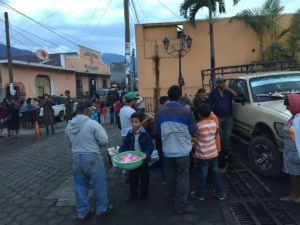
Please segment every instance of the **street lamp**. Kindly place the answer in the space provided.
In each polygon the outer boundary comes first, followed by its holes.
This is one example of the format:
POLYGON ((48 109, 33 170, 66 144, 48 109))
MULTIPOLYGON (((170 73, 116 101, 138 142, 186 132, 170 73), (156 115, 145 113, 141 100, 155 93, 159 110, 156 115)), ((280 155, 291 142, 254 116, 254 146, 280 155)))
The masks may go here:
POLYGON ((167 54, 172 55, 178 57, 179 61, 179 72, 178 83, 181 89, 185 85, 182 73, 181 58, 185 56, 190 50, 192 45, 192 39, 189 35, 187 36, 185 35, 183 31, 180 32, 179 41, 179 47, 177 48, 173 46, 171 49, 169 49, 170 45, 170 40, 166 37, 164 38, 163 43, 165 50, 167 54))

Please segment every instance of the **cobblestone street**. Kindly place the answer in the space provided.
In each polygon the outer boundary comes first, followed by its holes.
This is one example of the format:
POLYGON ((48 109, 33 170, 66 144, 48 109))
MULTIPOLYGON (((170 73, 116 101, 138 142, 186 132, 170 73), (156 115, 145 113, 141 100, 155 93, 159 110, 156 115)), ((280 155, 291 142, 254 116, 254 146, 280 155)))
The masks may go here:
MULTIPOLYGON (((20 139, 14 139, 4 138, 0 140, 0 225, 23 225, 27 224, 44 225, 54 225, 59 224, 63 225, 76 224, 76 215, 74 209, 74 197, 73 193, 66 193, 60 190, 60 186, 67 186, 67 189, 72 190, 71 152, 67 147, 64 141, 64 133, 65 123, 59 123, 56 128, 56 135, 43 136, 42 140, 38 141, 34 140, 34 130, 22 130, 20 139), (52 197, 56 192, 66 196, 72 200, 67 202, 58 203, 58 199, 52 197)), ((161 182, 159 171, 155 169, 151 171, 150 198, 147 203, 139 203, 125 204, 124 199, 127 197, 128 189, 127 185, 122 183, 119 170, 111 169, 108 172, 108 183, 110 200, 116 206, 113 212, 109 217, 97 218, 93 218, 85 224, 174 224, 208 224, 233 224, 229 221, 234 219, 225 202, 218 202, 212 197, 208 197, 206 201, 202 203, 192 201, 192 204, 196 206, 199 211, 193 215, 176 216, 171 210, 171 204, 167 199, 165 189, 161 182)), ((110 142, 108 147, 118 145, 120 142, 119 131, 115 126, 107 125, 106 129, 109 135, 110 142)))

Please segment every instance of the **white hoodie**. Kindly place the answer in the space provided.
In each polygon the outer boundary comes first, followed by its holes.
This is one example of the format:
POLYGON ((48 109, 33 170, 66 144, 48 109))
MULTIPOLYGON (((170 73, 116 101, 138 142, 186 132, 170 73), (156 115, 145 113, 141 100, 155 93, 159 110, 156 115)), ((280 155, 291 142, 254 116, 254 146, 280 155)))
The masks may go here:
POLYGON ((65 137, 68 144, 72 149, 72 153, 93 154, 101 154, 99 146, 105 146, 108 142, 108 137, 106 132, 104 128, 97 122, 84 115, 78 115, 69 122, 65 132, 65 137))

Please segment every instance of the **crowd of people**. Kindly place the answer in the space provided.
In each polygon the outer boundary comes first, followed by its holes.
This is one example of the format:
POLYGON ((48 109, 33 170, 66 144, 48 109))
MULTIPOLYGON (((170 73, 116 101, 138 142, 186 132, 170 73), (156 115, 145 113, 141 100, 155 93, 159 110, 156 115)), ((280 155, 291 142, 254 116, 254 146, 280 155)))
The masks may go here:
POLYGON ((31 129, 33 126, 33 121, 37 120, 38 116, 39 104, 38 99, 33 99, 29 98, 25 100, 18 101, 14 99, 9 99, 5 98, 1 104, 0 102, 0 138, 4 138, 4 130, 7 130, 8 137, 15 138, 19 138, 19 132, 20 128, 31 129))
MULTIPOLYGON (((126 201, 147 200, 150 187, 149 176, 150 172, 149 163, 154 148, 158 151, 160 169, 162 180, 174 202, 173 208, 176 214, 191 213, 196 209, 188 203, 188 195, 202 202, 205 198, 207 181, 212 183, 212 193, 219 200, 225 199, 221 176, 222 171, 226 170, 229 153, 231 149, 231 136, 233 124, 232 111, 232 99, 239 94, 227 86, 224 77, 219 77, 216 82, 216 88, 207 94, 205 89, 200 88, 192 100, 182 95, 182 90, 176 85, 170 87, 167 95, 159 98, 160 108, 155 114, 145 114, 145 105, 142 97, 134 92, 124 93, 109 102, 101 100, 97 94, 79 101, 77 107, 77 113, 74 119, 73 102, 69 92, 64 93, 67 97, 66 106, 66 119, 68 123, 66 130, 66 139, 73 152, 73 170, 76 201, 76 208, 79 220, 84 221, 95 213, 99 215, 108 213, 114 208, 109 202, 107 195, 105 170, 99 146, 105 146, 108 142, 108 137, 102 125, 106 123, 107 111, 110 115, 110 124, 118 124, 122 141, 119 151, 124 152, 129 150, 142 151, 144 162, 139 168, 129 171, 123 171, 123 177, 129 184, 129 195, 126 201), (91 209, 87 196, 89 180, 93 184, 96 212, 91 209), (190 188, 190 174, 191 162, 196 164, 195 188, 190 188)), ((54 123, 55 125, 53 106, 56 102, 46 93, 43 98, 33 99, 29 98, 19 102, 14 99, 5 99, 0 105, 0 138, 4 137, 4 130, 7 129, 8 136, 12 138, 19 137, 19 128, 31 129, 34 122, 43 123, 49 135, 49 127, 54 135, 54 123), (43 118, 40 117, 40 110, 43 106, 43 118)), ((300 142, 299 138, 300 132, 300 95, 290 93, 284 103, 291 112, 292 116, 284 128, 284 172, 290 175, 291 191, 289 195, 281 198, 281 201, 300 203, 300 142)))
MULTIPOLYGON (((12 97, 10 98, 5 98, 1 104, 0 102, 0 138, 4 138, 4 130, 7 130, 8 137, 15 138, 19 138, 19 131, 21 128, 26 129, 30 129, 34 128, 34 123, 37 122, 41 126, 45 126, 47 136, 49 133, 49 127, 51 128, 52 134, 55 134, 54 127, 55 123, 54 112, 53 106, 58 103, 48 94, 44 94, 44 96, 36 98, 30 98, 18 100, 12 97), (41 108, 43 109, 41 114, 41 108)), ((66 91, 66 104, 65 102, 66 110, 66 120, 69 121, 73 116, 72 105, 70 105, 71 100, 69 91, 66 91)))
MULTIPOLYGON (((181 88, 176 85, 170 87, 166 95, 159 98, 160 108, 153 114, 145 114, 145 104, 142 97, 134 92, 128 92, 107 101, 102 99, 96 94, 89 96, 78 102, 76 115, 74 118, 73 103, 68 90, 65 94, 66 119, 68 123, 65 134, 67 142, 72 149, 73 155, 73 171, 76 201, 76 209, 79 220, 83 221, 95 214, 100 215, 108 213, 113 209, 113 205, 109 204, 106 187, 106 175, 99 146, 105 146, 108 142, 108 136, 102 125, 107 122, 107 115, 109 111, 110 123, 118 125, 122 141, 119 153, 131 150, 143 152, 143 164, 137 169, 122 172, 124 180, 129 183, 129 194, 125 201, 130 202, 139 200, 146 201, 151 187, 149 162, 155 148, 158 152, 160 169, 162 181, 166 186, 174 203, 173 207, 175 214, 193 213, 196 209, 188 203, 188 195, 202 202, 207 194, 206 183, 211 183, 212 193, 220 202, 226 198, 223 188, 221 174, 226 170, 228 157, 231 150, 231 137, 233 125, 232 110, 232 99, 239 94, 227 86, 224 77, 216 79, 216 87, 208 94, 205 89, 201 88, 197 91, 193 100, 183 95, 181 88), (96 211, 91 210, 87 195, 89 181, 93 184, 96 211), (190 176, 191 162, 195 170, 195 187, 190 188, 190 176)), ((5 136, 4 129, 10 138, 18 138, 20 128, 32 129, 35 121, 44 125, 48 135, 50 130, 55 135, 54 126, 55 122, 53 106, 57 103, 47 93, 42 97, 17 101, 13 99, 4 99, 0 106, 0 139, 5 136), (43 107, 42 118, 40 112, 43 107)), ((283 102, 292 115, 291 119, 286 123, 283 131, 284 135, 283 171, 289 175, 291 189, 290 194, 279 199, 285 202, 300 203, 300 94, 289 94, 283 102)))
MULTIPOLYGON (((232 118, 232 98, 238 94, 228 87, 221 77, 217 82, 217 88, 208 97, 204 89, 199 89, 193 102, 182 96, 181 88, 175 85, 169 88, 168 96, 164 96, 159 99, 161 107, 155 115, 145 115, 143 110, 139 108, 139 97, 133 92, 126 93, 119 100, 114 102, 114 111, 121 130, 122 143, 119 152, 134 150, 143 152, 144 163, 138 169, 122 172, 129 175, 128 180, 130 191, 126 201, 146 200, 149 192, 149 160, 154 149, 158 150, 162 180, 166 185, 174 202, 174 211, 178 214, 194 212, 196 210, 188 202, 189 194, 196 199, 205 200, 205 192, 206 180, 213 182, 214 194, 218 200, 223 200, 225 196, 222 185, 219 163, 220 159, 219 152, 229 152, 228 143, 228 133, 232 131, 226 126, 219 136, 219 130, 223 128, 222 119, 229 125, 232 118), (190 192, 190 169, 191 155, 197 159, 197 167, 196 186, 194 190, 190 192), (228 111, 225 115, 221 106, 228 111), (195 137, 194 146, 191 137, 195 137)), ((104 145, 101 135, 106 138, 102 126, 98 127, 102 134, 97 134, 94 127, 88 131, 87 126, 91 126, 89 122, 78 122, 79 118, 92 118, 93 111, 97 110, 97 105, 93 104, 95 100, 83 101, 78 104, 79 114, 68 125, 66 129, 66 139, 73 151, 74 160, 80 164, 74 168, 74 182, 82 177, 83 172, 86 180, 75 183, 78 219, 84 220, 90 217, 93 213, 88 201, 82 201, 88 199, 86 195, 89 181, 95 179, 91 171, 104 169, 98 167, 94 157, 101 154, 99 150, 92 152, 74 139, 74 135, 78 137, 90 134, 93 138, 94 145, 104 145), (91 161, 86 162, 74 158, 90 154, 91 161), (84 169, 88 166, 89 170, 84 169)), ((113 207, 107 203, 107 194, 103 185, 106 184, 103 180, 103 175, 99 176, 103 183, 99 187, 99 182, 92 182, 95 195, 102 193, 102 199, 94 196, 96 203, 96 214, 101 215, 110 211, 113 207)), ((229 153, 225 153, 224 160, 229 153)))

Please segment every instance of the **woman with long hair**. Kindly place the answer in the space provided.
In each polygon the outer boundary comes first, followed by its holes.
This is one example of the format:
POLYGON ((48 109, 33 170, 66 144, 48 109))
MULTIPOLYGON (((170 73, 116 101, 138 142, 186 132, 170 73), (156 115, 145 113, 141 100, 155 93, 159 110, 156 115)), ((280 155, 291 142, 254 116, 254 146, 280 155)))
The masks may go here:
POLYGON ((291 112, 292 116, 287 122, 284 127, 284 141, 283 162, 284 166, 283 167, 283 172, 289 174, 290 178, 290 185, 291 190, 289 195, 284 197, 280 198, 280 200, 285 202, 300 203, 300 94, 291 94, 287 96, 287 97, 284 103, 289 111, 291 112))

